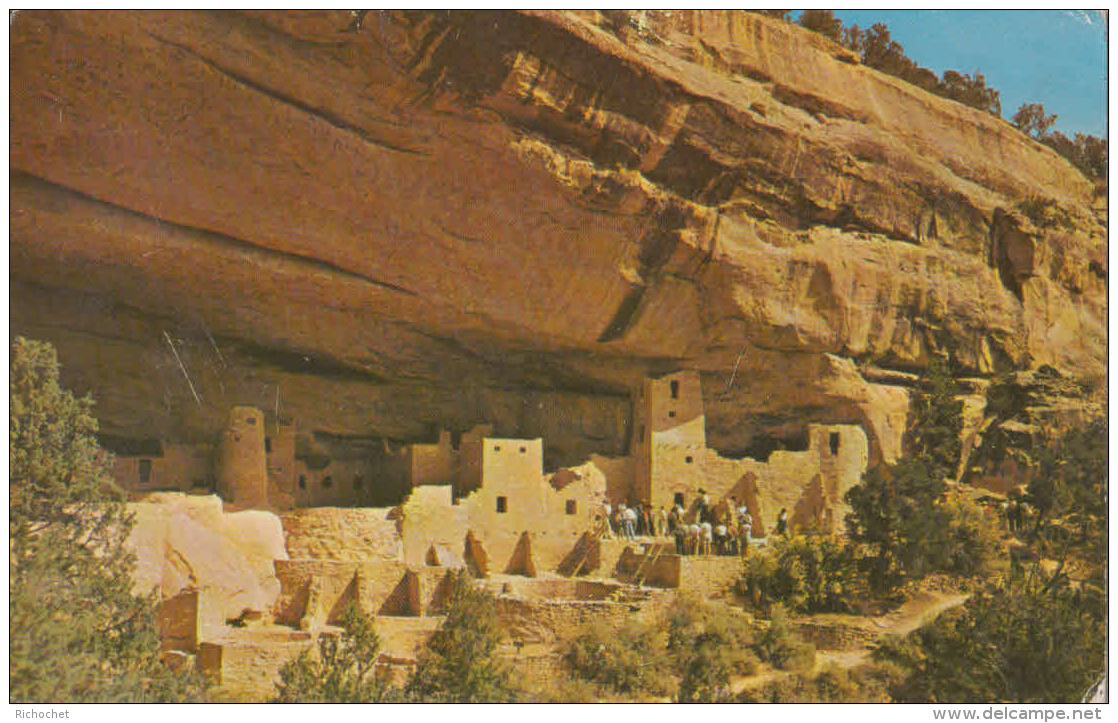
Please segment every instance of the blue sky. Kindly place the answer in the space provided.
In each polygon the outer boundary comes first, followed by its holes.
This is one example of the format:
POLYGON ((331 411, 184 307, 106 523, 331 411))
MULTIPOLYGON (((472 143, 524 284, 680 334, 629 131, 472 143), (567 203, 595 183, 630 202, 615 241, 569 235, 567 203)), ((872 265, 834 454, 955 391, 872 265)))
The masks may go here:
POLYGON ((1008 119, 1025 102, 1039 102, 1059 116, 1053 128, 1071 137, 1077 132, 1106 137, 1107 89, 1106 25, 1098 11, 1036 10, 835 10, 835 14, 846 25, 856 24, 865 29, 877 21, 886 23, 894 40, 903 46, 908 57, 941 75, 946 68, 969 74, 980 69, 988 85, 1001 92, 1002 116, 1008 119))

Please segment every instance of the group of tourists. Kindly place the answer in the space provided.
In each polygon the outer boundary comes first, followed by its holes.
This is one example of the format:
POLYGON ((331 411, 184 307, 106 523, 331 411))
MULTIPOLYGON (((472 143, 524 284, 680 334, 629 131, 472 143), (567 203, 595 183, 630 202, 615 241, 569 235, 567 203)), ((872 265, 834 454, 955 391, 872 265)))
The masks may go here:
MULTIPOLYGON (((616 534, 625 539, 633 540, 637 537, 668 537, 674 540, 676 553, 680 555, 747 555, 753 536, 753 518, 746 504, 732 495, 717 504, 712 504, 708 493, 701 489, 689 512, 685 507, 682 496, 678 496, 671 510, 661 506, 657 508, 637 502, 631 505, 621 503, 615 508, 606 500, 603 504, 603 536, 608 538, 616 534)), ((788 534, 788 512, 782 508, 777 520, 776 533, 788 534)))
POLYGON ((999 511, 1006 521, 1008 528, 1010 532, 1017 532, 1023 530, 1029 523, 1032 513, 1032 508, 1026 500, 1020 496, 1011 496, 1008 502, 1002 502, 999 506, 999 511))

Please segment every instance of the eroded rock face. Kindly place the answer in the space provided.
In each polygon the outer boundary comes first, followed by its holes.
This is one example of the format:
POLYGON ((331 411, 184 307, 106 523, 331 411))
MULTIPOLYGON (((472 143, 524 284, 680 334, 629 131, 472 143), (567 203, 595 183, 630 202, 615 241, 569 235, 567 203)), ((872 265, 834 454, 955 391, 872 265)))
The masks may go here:
POLYGON ((867 428, 873 456, 896 456, 909 393, 900 380, 944 352, 972 377, 1050 363, 1088 380, 1105 378, 1107 261, 1102 203, 1078 170, 999 120, 860 66, 852 55, 807 31, 745 12, 655 12, 605 17, 596 13, 372 12, 356 27, 349 11, 64 13, 22 11, 11 26, 10 195, 12 329, 56 343, 69 384, 95 394, 105 430, 123 435, 212 438, 231 405, 248 404, 328 434, 418 439, 487 422, 502 436, 545 437, 550 465, 579 463, 591 453, 624 454, 631 390, 643 376, 685 367, 702 370, 710 441, 721 450, 748 450, 762 439, 801 435, 807 423, 860 422, 867 428), (1041 227, 1021 220, 1020 204, 1037 198, 1058 211, 1062 223, 1041 227))
POLYGON ((198 497, 176 493, 155 493, 142 501, 130 503, 129 510, 135 514, 135 525, 128 542, 136 555, 135 589, 141 595, 155 590, 166 604, 187 591, 197 594, 197 605, 190 605, 189 614, 196 615, 199 639, 211 639, 225 629, 226 621, 237 618, 247 611, 261 613, 269 611, 279 592, 279 582, 275 575, 274 560, 287 558, 280 518, 269 512, 254 510, 226 512, 217 496, 198 497))

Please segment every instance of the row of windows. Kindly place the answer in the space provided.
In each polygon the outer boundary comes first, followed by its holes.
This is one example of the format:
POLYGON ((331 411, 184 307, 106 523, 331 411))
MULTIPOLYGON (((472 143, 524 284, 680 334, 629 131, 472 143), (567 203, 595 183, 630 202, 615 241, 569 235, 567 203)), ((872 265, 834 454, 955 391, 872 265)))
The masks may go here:
MULTIPOLYGON (((360 475, 355 475, 353 482, 353 490, 359 490, 363 489, 363 477, 360 475)), ((328 489, 332 488, 333 484, 332 476, 327 476, 321 479, 321 488, 328 489)), ((306 475, 299 475, 298 482, 299 489, 306 490, 308 484, 306 475)))
MULTIPOLYGON (((496 513, 507 513, 508 509, 508 498, 505 496, 498 496, 496 499, 496 513)), ((565 513, 568 515, 575 515, 577 512, 577 504, 576 500, 566 500, 565 505, 565 513)))
MULTIPOLYGON (((527 448, 524 446, 519 446, 519 452, 523 454, 527 452, 527 448)), ((493 450, 498 452, 502 450, 500 445, 494 445, 493 450)))

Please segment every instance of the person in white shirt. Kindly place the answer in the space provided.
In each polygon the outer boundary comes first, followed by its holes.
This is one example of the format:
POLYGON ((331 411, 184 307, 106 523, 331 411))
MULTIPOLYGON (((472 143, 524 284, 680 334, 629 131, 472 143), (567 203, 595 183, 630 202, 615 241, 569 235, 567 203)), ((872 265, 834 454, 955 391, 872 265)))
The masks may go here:
POLYGON ((713 535, 712 526, 709 522, 703 522, 700 526, 700 549, 699 554, 710 555, 711 551, 713 535))

